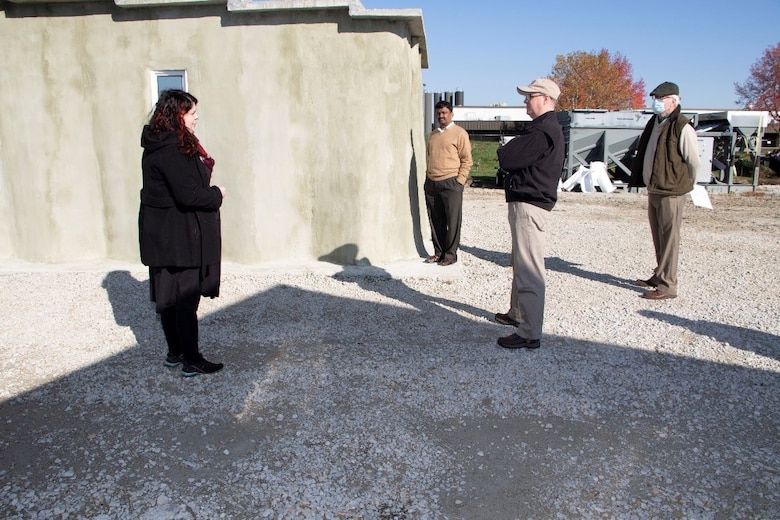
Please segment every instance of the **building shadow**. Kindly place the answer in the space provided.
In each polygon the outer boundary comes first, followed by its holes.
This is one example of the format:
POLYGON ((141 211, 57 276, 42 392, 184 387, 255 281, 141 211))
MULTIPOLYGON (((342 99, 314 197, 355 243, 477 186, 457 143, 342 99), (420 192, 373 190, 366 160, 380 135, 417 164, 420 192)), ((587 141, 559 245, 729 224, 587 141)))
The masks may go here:
MULTIPOLYGON (((740 512, 778 513, 776 473, 780 455, 774 447, 780 426, 780 378, 775 372, 644 350, 562 336, 545 336, 543 348, 535 351, 506 351, 495 346, 495 338, 508 329, 490 322, 475 304, 426 295, 375 266, 347 266, 323 292, 320 277, 293 273, 295 284, 266 284, 262 274, 240 275, 240 283, 258 285, 247 297, 201 316, 201 339, 205 351, 227 365, 219 374, 188 379, 162 366, 164 339, 148 300, 148 283, 123 270, 108 273, 102 283, 118 328, 130 327, 138 344, 0 403, 0 512, 7 518, 40 517, 59 510, 62 517, 187 518, 238 518, 301 516, 304 505, 308 516, 380 518, 379 506, 400 511, 406 508, 450 518, 522 518, 549 511, 585 511, 641 504, 649 516, 740 516, 740 512), (516 493, 519 480, 527 492, 516 493)), ((666 326, 689 326, 696 333, 730 341, 751 332, 707 322, 690 322, 660 313, 651 313, 662 336, 666 326)), ((758 334, 756 347, 744 342, 737 347, 762 352, 777 344, 777 336, 758 334)), ((87 316, 72 328, 88 326, 87 316)))
POLYGON ((423 226, 420 207, 420 189, 418 179, 417 153, 414 147, 414 133, 410 130, 410 144, 412 151, 412 155, 409 168, 409 179, 408 186, 410 202, 410 208, 414 237, 415 247, 419 256, 424 257, 428 254, 426 250, 422 233, 423 226))

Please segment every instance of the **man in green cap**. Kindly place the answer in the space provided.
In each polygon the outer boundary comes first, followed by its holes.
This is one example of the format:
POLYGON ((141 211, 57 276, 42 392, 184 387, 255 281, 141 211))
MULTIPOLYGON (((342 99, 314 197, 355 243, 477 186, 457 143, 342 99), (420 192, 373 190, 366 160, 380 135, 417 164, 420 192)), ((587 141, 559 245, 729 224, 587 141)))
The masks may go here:
POLYGON ((638 279, 634 284, 648 289, 642 294, 643 298, 655 300, 675 298, 678 292, 677 270, 683 209, 686 195, 692 190, 700 164, 697 135, 688 118, 681 115, 679 88, 675 83, 663 82, 650 93, 653 103, 652 107, 654 115, 647 124, 640 138, 636 158, 632 161, 629 187, 646 187, 648 195, 648 216, 655 252, 657 265, 650 279, 638 279))

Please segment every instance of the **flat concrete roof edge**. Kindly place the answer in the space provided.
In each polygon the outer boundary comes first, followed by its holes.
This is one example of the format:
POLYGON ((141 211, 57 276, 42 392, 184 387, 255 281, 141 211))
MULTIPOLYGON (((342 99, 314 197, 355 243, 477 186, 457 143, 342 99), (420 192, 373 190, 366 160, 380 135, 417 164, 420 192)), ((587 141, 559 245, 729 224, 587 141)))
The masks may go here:
MULTIPOLYGON (((236 13, 245 12, 280 11, 335 9, 348 9, 349 16, 356 19, 396 20, 404 21, 408 24, 411 46, 418 45, 421 59, 421 67, 427 70, 428 66, 427 44, 422 13, 422 9, 366 9, 360 0, 114 0, 117 6, 124 7, 146 7, 180 5, 225 4, 228 11, 236 13)), ((10 0, 12 1, 33 2, 38 0, 10 0)))
MULTIPOLYGON (((428 65, 427 45, 422 13, 422 9, 366 9, 360 0, 113 0, 116 6, 128 8, 139 7, 152 7, 224 4, 229 12, 239 13, 245 12, 312 10, 335 9, 348 9, 349 16, 356 19, 370 19, 406 22, 409 32, 410 45, 419 47, 422 68, 427 69, 428 65)), ((22 4, 49 3, 88 3, 106 1, 106 0, 9 0, 10 2, 22 4)))
MULTIPOLYGON (((249 11, 253 12, 264 11, 336 9, 348 9, 350 17, 357 19, 398 20, 407 22, 411 38, 410 45, 419 45, 422 68, 428 68, 427 46, 422 13, 422 9, 366 9, 359 0, 227 0, 228 11, 234 12, 249 11)), ((188 0, 116 0, 126 2, 147 1, 184 2, 188 0)))

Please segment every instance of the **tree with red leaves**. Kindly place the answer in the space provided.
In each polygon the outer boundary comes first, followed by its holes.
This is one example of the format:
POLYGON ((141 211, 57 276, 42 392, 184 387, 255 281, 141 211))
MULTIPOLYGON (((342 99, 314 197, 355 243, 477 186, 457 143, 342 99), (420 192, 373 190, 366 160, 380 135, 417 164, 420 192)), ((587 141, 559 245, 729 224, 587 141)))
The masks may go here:
POLYGON ((564 56, 558 55, 550 77, 561 87, 561 96, 558 102, 558 110, 586 109, 600 109, 613 110, 640 109, 644 107, 645 87, 643 80, 634 81, 632 77, 632 66, 624 56, 619 53, 611 54, 606 48, 594 53, 588 53, 581 51, 573 52, 564 56))
POLYGON ((763 57, 750 66, 750 76, 743 84, 735 83, 735 90, 738 97, 736 102, 748 109, 768 111, 775 121, 780 121, 780 42, 776 45, 768 47, 765 51, 763 57))

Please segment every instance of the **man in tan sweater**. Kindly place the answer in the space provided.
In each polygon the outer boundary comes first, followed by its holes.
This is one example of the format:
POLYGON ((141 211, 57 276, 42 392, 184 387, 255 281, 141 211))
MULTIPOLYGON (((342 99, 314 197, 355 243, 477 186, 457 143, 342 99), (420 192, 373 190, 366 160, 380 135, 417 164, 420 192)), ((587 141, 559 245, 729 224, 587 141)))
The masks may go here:
POLYGON ((435 106, 435 113, 439 127, 430 134, 427 150, 427 169, 424 190, 434 249, 434 254, 425 259, 425 263, 437 263, 441 266, 447 266, 456 263, 461 231, 463 191, 472 165, 471 147, 468 133, 462 128, 452 123, 453 114, 451 104, 446 101, 439 101, 435 106))

